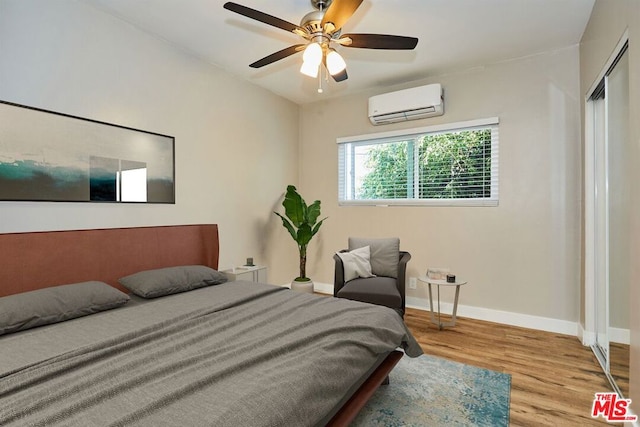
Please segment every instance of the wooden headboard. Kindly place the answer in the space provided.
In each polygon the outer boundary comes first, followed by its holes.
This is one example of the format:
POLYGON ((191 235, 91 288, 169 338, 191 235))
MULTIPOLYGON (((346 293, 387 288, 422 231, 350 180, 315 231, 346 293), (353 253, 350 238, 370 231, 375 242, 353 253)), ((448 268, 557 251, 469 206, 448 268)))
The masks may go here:
POLYGON ((102 281, 120 289, 124 289, 117 282, 118 278, 143 270, 173 266, 198 264, 218 268, 219 251, 218 228, 215 224, 202 225, 186 225, 40 232, 0 234, 0 297, 57 285, 93 280, 102 281))

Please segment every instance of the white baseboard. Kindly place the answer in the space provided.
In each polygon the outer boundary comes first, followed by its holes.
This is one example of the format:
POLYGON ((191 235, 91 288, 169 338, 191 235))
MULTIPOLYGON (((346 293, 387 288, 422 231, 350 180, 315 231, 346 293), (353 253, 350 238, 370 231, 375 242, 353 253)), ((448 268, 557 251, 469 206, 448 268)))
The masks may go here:
MULTIPOLYGON (((517 313, 463 305, 459 304, 457 313, 459 316, 505 324, 547 331, 551 332, 578 336, 578 323, 517 313)), ((412 297, 407 297, 406 303, 407 307, 421 310, 429 311, 429 300, 427 299, 412 297)), ((314 287, 316 292, 328 294, 333 294, 333 284, 319 283, 315 282, 314 287)), ((441 312, 446 313, 451 313, 453 304, 441 302, 441 312)))
MULTIPOLYGON (((610 342, 614 343, 630 345, 630 329, 614 328, 609 328, 609 338, 610 342)), ((591 346, 596 344, 596 333, 593 331, 586 331, 579 323, 578 328, 578 338, 580 338, 583 345, 587 346, 591 346)))
POLYGON ((320 293, 331 295, 333 295, 333 288, 334 288, 333 284, 322 283, 318 283, 314 282, 314 291, 320 293))
POLYGON ((610 342, 630 345, 630 330, 628 329, 615 328, 611 327, 609 330, 609 338, 610 342))
POLYGON ((584 346, 590 346, 595 345, 596 341, 596 336, 595 332, 591 331, 586 331, 579 323, 578 328, 578 337, 581 341, 584 346))
MULTIPOLYGON (((504 311, 458 304, 458 316, 538 330, 575 336, 579 338, 584 346, 589 346, 595 344, 595 336, 593 332, 585 331, 580 323, 556 319, 504 311)), ((610 341, 629 345, 630 339, 630 333, 629 329, 610 328, 610 341)), ((430 311, 428 299, 412 297, 407 297, 406 303, 407 307, 426 311, 430 311)), ((333 284, 314 282, 314 292, 333 295, 333 284)), ((441 313, 451 313, 453 307, 452 303, 441 302, 441 313)))
MULTIPOLYGON (((457 314, 458 316, 493 322, 532 329, 542 330, 550 332, 578 336, 578 323, 556 319, 491 309, 463 305, 459 304, 457 314)), ((406 303, 407 307, 429 311, 429 300, 420 298, 408 297, 406 303)), ((441 302, 441 313, 451 313, 453 307, 452 303, 441 302)))

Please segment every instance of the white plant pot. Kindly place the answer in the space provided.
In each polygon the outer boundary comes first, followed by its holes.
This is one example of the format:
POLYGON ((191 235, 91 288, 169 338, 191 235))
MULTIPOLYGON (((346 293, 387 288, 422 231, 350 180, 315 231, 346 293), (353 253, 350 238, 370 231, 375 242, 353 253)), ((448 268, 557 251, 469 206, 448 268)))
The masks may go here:
POLYGON ((310 280, 306 281, 298 281, 294 280, 291 284, 291 289, 295 291, 301 292, 312 293, 314 292, 314 286, 313 281, 310 280))

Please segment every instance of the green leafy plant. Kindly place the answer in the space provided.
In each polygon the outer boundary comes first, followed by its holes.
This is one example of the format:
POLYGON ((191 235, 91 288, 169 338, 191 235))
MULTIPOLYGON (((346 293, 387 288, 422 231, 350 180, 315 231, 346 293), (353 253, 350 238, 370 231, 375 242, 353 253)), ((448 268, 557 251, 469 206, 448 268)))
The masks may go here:
POLYGON ((491 129, 486 129, 473 130, 424 135, 413 140, 394 143, 373 145, 366 154, 365 163, 368 173, 363 177, 361 186, 357 191, 357 199, 400 199, 413 197, 415 185, 420 199, 482 198, 491 196, 491 129), (418 168, 418 182, 414 183, 414 168, 418 168), (417 145, 417 162, 412 159, 417 145))
POLYGON ((300 275, 294 280, 299 281, 306 281, 311 280, 306 277, 306 265, 307 247, 312 238, 319 230, 326 217, 318 221, 321 212, 320 207, 321 202, 317 200, 310 205, 307 204, 297 191, 295 186, 289 184, 282 205, 284 207, 286 217, 277 212, 273 212, 282 219, 283 226, 287 229, 298 246, 300 275))

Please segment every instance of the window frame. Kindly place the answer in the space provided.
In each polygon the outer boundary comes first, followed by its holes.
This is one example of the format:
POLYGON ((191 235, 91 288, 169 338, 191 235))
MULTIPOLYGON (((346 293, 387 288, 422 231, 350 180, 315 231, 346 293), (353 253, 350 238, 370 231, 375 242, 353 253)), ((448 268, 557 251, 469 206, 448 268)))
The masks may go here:
MULTIPOLYGON (((443 124, 395 131, 384 132, 337 138, 336 142, 338 146, 338 206, 499 206, 499 117, 492 117, 482 119, 443 124), (414 198, 392 199, 367 199, 355 200, 347 198, 348 189, 346 185, 352 186, 353 176, 350 176, 346 161, 353 160, 346 149, 360 145, 369 145, 405 141, 429 134, 437 134, 451 132, 468 131, 479 129, 491 129, 491 193, 490 197, 474 198, 426 199, 414 198)), ((414 179, 418 178, 418 171, 414 170, 414 179)), ((415 167, 415 160, 411 165, 407 164, 408 168, 415 167)))

